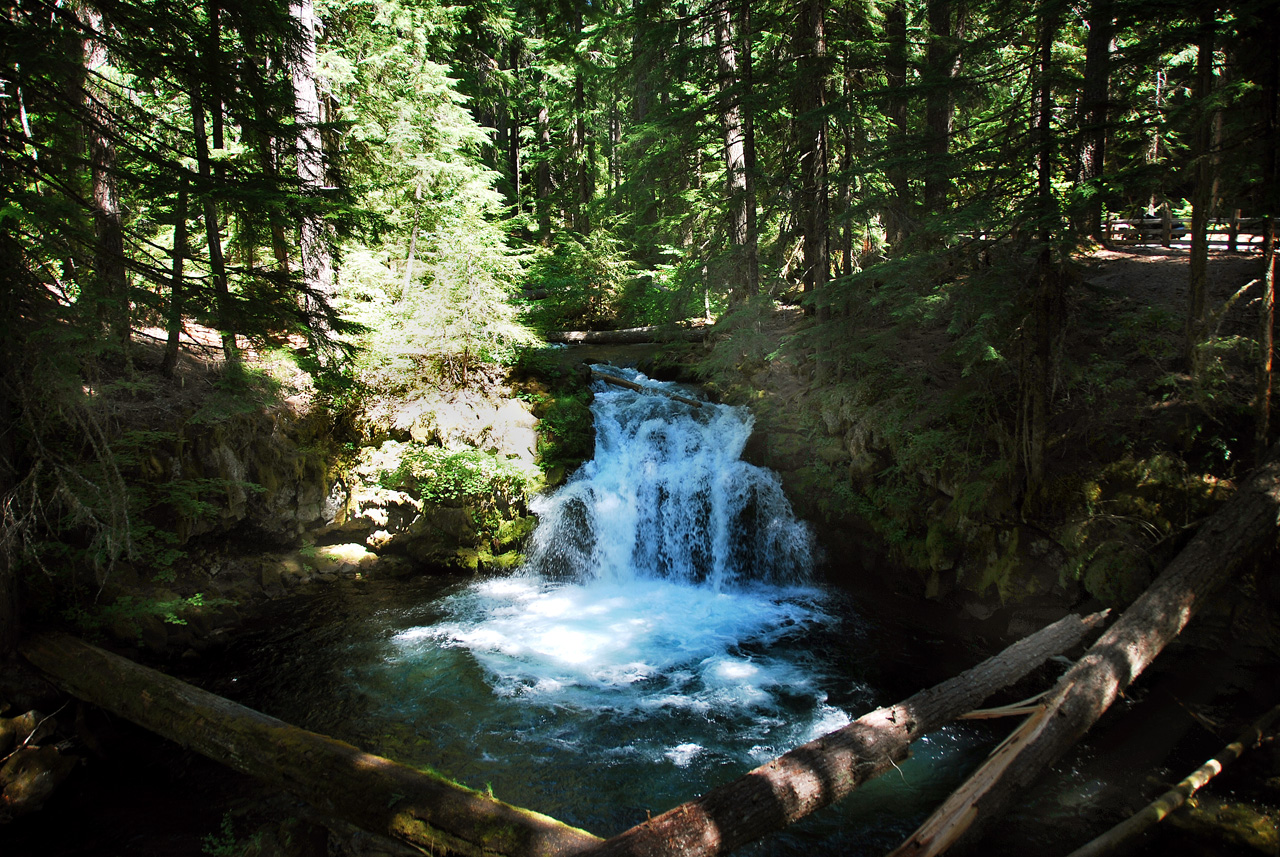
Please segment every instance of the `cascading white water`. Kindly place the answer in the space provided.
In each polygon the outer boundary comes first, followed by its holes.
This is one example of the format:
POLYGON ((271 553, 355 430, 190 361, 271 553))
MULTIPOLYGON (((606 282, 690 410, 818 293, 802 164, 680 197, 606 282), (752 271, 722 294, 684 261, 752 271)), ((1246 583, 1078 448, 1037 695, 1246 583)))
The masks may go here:
MULTIPOLYGON (((774 473, 739 460, 753 425, 746 409, 706 403, 697 408, 663 394, 671 385, 653 382, 633 370, 609 367, 609 373, 653 389, 642 393, 597 381, 594 404, 596 453, 561 490, 534 503, 540 521, 524 572, 470 586, 446 600, 447 621, 405 632, 396 639, 404 646, 441 645, 465 648, 483 668, 496 695, 535 704, 637 716, 659 712, 691 711, 701 718, 733 718, 747 758, 759 760, 849 720, 843 711, 830 707, 802 644, 806 631, 830 623, 821 591, 806 585, 811 569, 811 535, 794 516, 774 473), (802 700, 802 718, 780 717, 783 708, 802 700)), ((703 741, 685 739, 646 747, 645 753, 684 766, 705 750, 703 741)))
POLYGON ((529 568, 545 577, 619 582, 646 579, 708 584, 715 590, 745 582, 807 583, 811 564, 811 538, 806 526, 795 519, 775 474, 740 460, 754 423, 747 409, 704 403, 698 408, 661 394, 669 385, 652 382, 633 370, 608 367, 609 374, 653 387, 653 393, 642 393, 597 381, 593 410, 596 429, 596 454, 563 489, 533 505, 542 523, 534 536, 529 568))

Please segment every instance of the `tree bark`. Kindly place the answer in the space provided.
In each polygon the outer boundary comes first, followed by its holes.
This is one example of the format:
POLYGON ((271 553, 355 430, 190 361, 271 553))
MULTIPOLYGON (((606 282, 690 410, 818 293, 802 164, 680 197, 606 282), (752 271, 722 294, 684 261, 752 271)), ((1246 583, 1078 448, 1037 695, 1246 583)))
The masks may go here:
MULTIPOLYGON (((520 106, 513 95, 507 99, 508 121, 508 135, 506 157, 508 170, 510 177, 511 203, 516 214, 521 214, 523 210, 522 194, 520 133, 521 127, 521 115, 520 106)), ((508 51, 512 80, 520 80, 521 74, 523 41, 519 36, 512 36, 508 51)))
POLYGON ((549 333, 546 337, 548 342, 572 344, 588 343, 593 344, 644 344, 675 340, 692 341, 702 341, 707 337, 708 328, 679 328, 667 326, 646 326, 626 329, 598 331, 558 331, 549 333))
POLYGON ((552 239, 551 213, 552 199, 550 114, 544 74, 539 77, 539 102, 536 117, 536 127, 538 139, 538 160, 535 174, 539 235, 544 246, 550 246, 552 239))
POLYGON ((1270 60, 1263 89, 1264 104, 1265 138, 1262 192, 1264 215, 1264 293, 1259 316, 1259 344, 1262 352, 1259 364, 1255 409, 1255 441, 1256 459, 1261 460, 1270 439, 1273 385, 1275 324, 1276 218, 1280 213, 1280 104, 1280 25, 1273 17, 1267 24, 1266 36, 1270 60))
POLYGON ((936 855, 956 844, 971 845, 1041 773, 1071 747, 1182 629, 1216 587, 1243 565, 1276 545, 1280 522, 1280 446, 1273 446, 1263 464, 1240 486, 1235 495, 1212 516, 1156 580, 1060 680, 1046 698, 1042 713, 1034 716, 945 802, 894 854, 898 857, 936 855))
POLYGON ((929 0, 927 10, 930 38, 926 56, 928 71, 926 107, 926 127, 925 150, 926 156, 924 197, 927 211, 932 214, 943 213, 946 209, 951 180, 948 158, 953 127, 955 104, 953 89, 955 79, 959 71, 961 53, 955 45, 962 29, 959 21, 963 16, 963 9, 959 13, 954 24, 951 0, 929 0))
POLYGON ((118 346, 127 356, 131 337, 130 311, 123 228, 123 214, 116 175, 115 140, 117 133, 109 102, 111 95, 101 83, 100 76, 108 63, 103 17, 100 11, 87 4, 80 6, 80 16, 86 35, 83 42, 85 81, 86 133, 90 171, 93 221, 95 233, 93 311, 118 346))
POLYGON ((681 857, 724 854, 795 821, 843 797, 907 757, 911 742, 965 713, 995 691, 1017 681, 1051 657, 1074 646, 1102 622, 1105 612, 1088 617, 1069 616, 1022 640, 958 676, 889 707, 870 712, 849 725, 795 749, 743 776, 604 842, 589 853, 594 857, 677 855, 681 857))
MULTIPOLYGON (((587 235, 592 231, 588 207, 593 195, 587 140, 585 92, 585 81, 582 63, 574 61, 573 123, 570 138, 570 159, 575 177, 571 219, 574 231, 581 235, 587 235)), ((576 4, 573 8, 572 31, 575 54, 583 31, 583 17, 581 9, 576 4)))
POLYGON ((1108 127, 1110 56, 1114 32, 1114 14, 1112 0, 1092 0, 1088 14, 1088 31, 1083 85, 1079 107, 1078 185, 1087 186, 1087 195, 1082 203, 1077 228, 1098 242, 1103 241, 1102 226, 1103 196, 1097 183, 1104 173, 1108 127))
MULTIPOLYGON (((18 483, 18 454, 17 433, 12 427, 17 423, 19 404, 13 399, 14 388, 20 383, 17 353, 17 278, 6 263, 0 263, 0 335, 0 424, 7 428, 0 432, 0 509, 8 509, 11 495, 18 483)), ((21 634, 21 596, 18 557, 20 536, 12 531, 17 527, 6 515, 0 518, 0 663, 16 648, 21 634)), ((0 249, 9 250, 7 241, 0 239, 0 249)))
MULTIPOLYGON (((299 52, 292 62, 291 72, 298 129, 296 148, 297 173, 304 192, 318 198, 327 185, 323 143, 320 130, 322 120, 319 96, 316 50, 318 22, 312 0, 291 0, 289 10, 299 30, 299 52)), ((313 349, 322 362, 328 362, 333 353, 332 332, 328 319, 335 288, 330 228, 319 211, 311 210, 304 214, 300 223, 302 271, 304 286, 303 305, 309 324, 313 349)))
POLYGON ((746 283, 746 254, 748 238, 748 204, 744 125, 742 115, 737 56, 731 24, 729 0, 720 0, 713 10, 720 94, 723 101, 721 113, 726 174, 728 219, 732 261, 729 287, 731 303, 740 301, 752 293, 746 283))
POLYGON ((1203 335, 1207 280, 1208 242, 1208 219, 1212 196, 1213 173, 1211 109, 1209 105, 1214 86, 1213 61, 1216 21, 1215 7, 1210 5, 1201 9, 1200 34, 1197 57, 1195 97, 1200 103, 1195 136, 1196 177, 1192 198, 1191 247, 1189 261, 1189 295, 1184 337, 1184 361, 1194 378, 1199 370, 1197 354, 1203 335))
POLYGON ((203 101, 200 95, 193 93, 190 99, 197 159, 197 167, 203 187, 202 204, 210 267, 214 285, 216 314, 220 331, 225 361, 229 364, 237 364, 240 358, 237 344, 226 270, 222 249, 220 221, 214 194, 203 101))
POLYGON ((1039 253, 1034 276, 1034 337, 1029 375, 1025 380, 1029 401, 1029 420, 1027 444, 1027 496, 1035 499, 1044 480, 1044 465, 1048 435, 1054 343, 1063 306, 1062 279, 1053 262, 1052 244, 1057 224, 1057 214, 1052 189, 1054 158, 1052 67, 1052 48, 1059 25, 1057 10, 1046 6, 1041 15, 1037 90, 1034 125, 1037 148, 1037 174, 1036 209, 1038 222, 1039 253))
POLYGON ((497 854, 513 857, 558 857, 580 853, 599 841, 596 837, 537 813, 505 804, 440 777, 367 753, 341 741, 298 728, 65 635, 47 634, 34 637, 21 646, 22 655, 67 692, 231 767, 298 795, 321 811, 346 820, 370 832, 397 839, 430 851, 479 856, 497 854))
POLYGON ((885 214, 886 239, 891 249, 898 252, 907 237, 911 204, 909 180, 904 162, 908 131, 908 102, 905 90, 908 67, 908 51, 906 33, 905 0, 892 0, 886 10, 885 26, 887 42, 885 69, 886 83, 890 91, 888 100, 887 113, 893 127, 891 134, 894 151, 890 154, 886 174, 892 193, 891 201, 885 214))
POLYGON ((827 58, 825 35, 826 0, 804 0, 799 6, 793 49, 797 64, 797 75, 795 81, 796 125, 801 182, 797 215, 803 237, 803 290, 812 296, 821 291, 827 279, 829 266, 828 225, 828 171, 829 159, 825 85, 827 58))
POLYGON ((741 84, 742 88, 741 108, 743 120, 746 235, 744 251, 745 286, 748 297, 759 294, 759 267, 757 201, 755 181, 756 173, 756 149, 754 125, 754 97, 751 0, 741 0, 738 12, 738 33, 741 40, 740 56, 742 64, 741 84))
POLYGON ((183 307, 184 293, 183 274, 184 262, 187 252, 188 187, 185 180, 180 187, 174 211, 174 233, 170 285, 170 297, 167 318, 167 338, 161 368, 162 373, 167 377, 172 377, 178 360, 183 322, 183 307))

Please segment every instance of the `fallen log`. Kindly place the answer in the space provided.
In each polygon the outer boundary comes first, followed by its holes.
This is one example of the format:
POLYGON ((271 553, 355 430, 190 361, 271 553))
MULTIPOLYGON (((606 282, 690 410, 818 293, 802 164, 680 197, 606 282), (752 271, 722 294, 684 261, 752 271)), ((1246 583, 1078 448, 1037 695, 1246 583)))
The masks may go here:
POLYGON ((671 341, 699 342, 706 338, 708 328, 702 327, 685 328, 661 325, 602 331, 555 331, 546 335, 547 342, 571 344, 647 344, 671 341))
POLYGON ((1172 788, 1124 821, 1072 852, 1068 857, 1101 857, 1124 847, 1135 838, 1179 808, 1195 793, 1228 765, 1260 742, 1268 729, 1280 716, 1280 706, 1276 706, 1253 723, 1234 741, 1172 788))
POLYGON ((660 388, 646 387, 635 382, 609 374, 596 369, 591 369, 592 376, 598 378, 604 382, 643 393, 654 393, 663 395, 696 408, 700 408, 703 404, 696 400, 676 394, 660 388))
POLYGON ((506 804, 454 783, 441 776, 360 751, 352 745, 293 726, 66 635, 44 633, 22 644, 21 654, 63 690, 219 762, 291 792, 326 814, 351 822, 369 832, 394 838, 434 853, 521 857, 548 857, 581 853, 600 839, 541 814, 506 804))
POLYGON ((1280 532, 1280 444, 1274 445, 1263 462, 1228 501, 1204 525, 1147 590, 1059 681, 1043 702, 1044 710, 1032 716, 907 840, 889 857, 924 857, 940 854, 956 843, 972 844, 989 824, 1050 765, 1060 758, 1183 628, 1207 596, 1237 568, 1274 545, 1280 532))
POLYGON ((915 695, 901 703, 870 712, 849 725, 799 747, 735 780, 613 837, 587 853, 593 856, 721 855, 787 825, 843 797, 907 757, 911 742, 966 712, 994 692, 1022 678, 1051 657, 1074 646, 1103 621, 1105 612, 1086 617, 1068 616, 1014 644, 958 676, 915 695))

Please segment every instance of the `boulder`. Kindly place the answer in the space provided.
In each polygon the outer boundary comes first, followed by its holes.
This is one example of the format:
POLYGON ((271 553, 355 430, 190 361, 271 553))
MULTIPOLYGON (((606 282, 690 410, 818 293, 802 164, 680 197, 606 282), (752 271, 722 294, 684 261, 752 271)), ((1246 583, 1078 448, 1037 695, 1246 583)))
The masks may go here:
POLYGON ((0 809, 11 816, 19 816, 38 810, 69 775, 78 762, 78 758, 61 754, 54 746, 39 747, 25 747, 10 756, 0 769, 0 809))

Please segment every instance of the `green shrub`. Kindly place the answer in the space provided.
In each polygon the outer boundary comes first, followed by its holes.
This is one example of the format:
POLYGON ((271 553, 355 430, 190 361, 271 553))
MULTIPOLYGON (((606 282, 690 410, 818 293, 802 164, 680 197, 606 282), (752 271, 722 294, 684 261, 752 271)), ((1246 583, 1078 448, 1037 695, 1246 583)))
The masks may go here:
POLYGON ((453 503, 474 497, 490 497, 508 500, 521 496, 531 489, 532 475, 519 464, 498 455, 471 448, 454 450, 412 443, 407 444, 395 469, 378 471, 377 482, 385 488, 410 490, 426 501, 436 503, 453 503))

